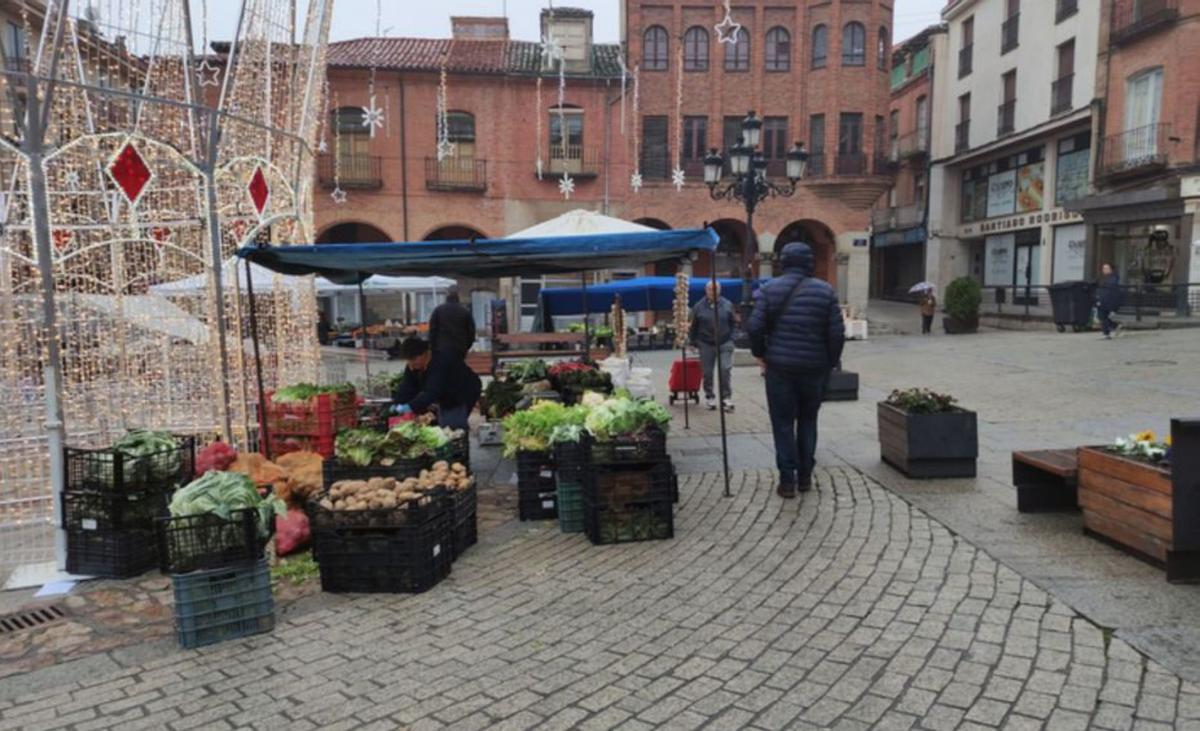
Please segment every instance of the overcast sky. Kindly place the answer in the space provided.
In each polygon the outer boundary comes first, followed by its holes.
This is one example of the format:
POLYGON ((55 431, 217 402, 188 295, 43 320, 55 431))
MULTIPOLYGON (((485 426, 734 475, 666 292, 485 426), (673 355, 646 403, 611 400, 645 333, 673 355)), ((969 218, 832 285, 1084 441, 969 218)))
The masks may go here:
MULTIPOLYGON (((453 15, 500 15, 507 9, 512 34, 516 39, 537 40, 539 33, 539 10, 552 4, 549 0, 440 0, 428 3, 424 0, 382 0, 382 14, 379 23, 384 35, 401 36, 446 37, 450 34, 449 18, 453 15)), ((332 36, 333 40, 375 35, 377 9, 381 0, 335 0, 332 36)), ((895 0, 895 40, 902 40, 937 21, 945 0, 895 0)), ((616 42, 619 38, 619 0, 556 0, 557 6, 584 7, 595 12, 595 33, 597 42, 616 42)), ((227 38, 234 32, 233 19, 242 0, 208 0, 210 20, 209 37, 215 39, 227 38)))

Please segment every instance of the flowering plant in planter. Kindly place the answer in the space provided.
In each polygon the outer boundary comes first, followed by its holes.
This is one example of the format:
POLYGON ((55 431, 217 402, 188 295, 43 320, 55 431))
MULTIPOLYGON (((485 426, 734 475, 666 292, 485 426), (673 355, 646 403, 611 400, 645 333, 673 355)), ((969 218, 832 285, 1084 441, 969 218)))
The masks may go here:
POLYGON ((887 404, 904 411, 915 414, 931 414, 955 411, 957 402, 954 397, 922 388, 894 389, 886 400, 887 404))
POLYGON ((1169 464, 1171 453, 1171 440, 1169 436, 1164 440, 1160 442, 1153 431, 1147 430, 1124 437, 1117 438, 1112 445, 1107 447, 1107 451, 1122 456, 1153 464, 1169 464))

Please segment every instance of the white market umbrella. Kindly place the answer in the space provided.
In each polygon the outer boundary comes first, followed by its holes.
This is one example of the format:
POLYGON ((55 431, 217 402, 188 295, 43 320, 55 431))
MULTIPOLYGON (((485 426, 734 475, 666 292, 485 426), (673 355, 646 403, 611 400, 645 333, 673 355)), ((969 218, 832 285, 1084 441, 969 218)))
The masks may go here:
POLYGON ((650 227, 583 209, 577 209, 511 234, 505 238, 523 238, 576 236, 602 234, 647 232, 657 230, 650 227))

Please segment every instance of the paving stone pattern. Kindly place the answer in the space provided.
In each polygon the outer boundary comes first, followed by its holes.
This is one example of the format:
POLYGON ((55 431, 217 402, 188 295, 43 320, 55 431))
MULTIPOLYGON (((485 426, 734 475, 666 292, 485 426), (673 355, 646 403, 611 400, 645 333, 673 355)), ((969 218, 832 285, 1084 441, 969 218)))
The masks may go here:
POLYGON ((459 560, 449 581, 420 596, 367 596, 281 621, 273 634, 191 652, 178 652, 143 665, 101 674, 26 698, 0 702, 0 727, 7 729, 270 728, 643 729, 647 728, 866 729, 1200 729, 1200 685, 1173 676, 859 473, 845 469, 820 469, 817 491, 787 504, 774 497, 771 472, 737 473, 732 499, 723 498, 716 474, 684 476, 674 541, 592 548, 581 535, 562 535, 550 523, 524 525, 507 540, 483 543, 459 560))

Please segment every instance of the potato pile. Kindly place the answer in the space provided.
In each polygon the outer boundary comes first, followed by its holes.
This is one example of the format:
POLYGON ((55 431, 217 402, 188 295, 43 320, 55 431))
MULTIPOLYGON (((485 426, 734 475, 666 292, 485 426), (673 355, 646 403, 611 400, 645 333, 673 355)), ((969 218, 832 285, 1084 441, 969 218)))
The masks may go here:
POLYGON ((383 510, 393 509, 415 500, 420 505, 427 505, 431 499, 426 493, 440 486, 453 491, 467 490, 474 482, 474 478, 469 475, 465 466, 459 463, 451 465, 445 461, 438 461, 430 470, 422 470, 419 477, 398 480, 392 477, 374 477, 367 480, 345 480, 334 483, 320 502, 322 508, 333 511, 383 510))

